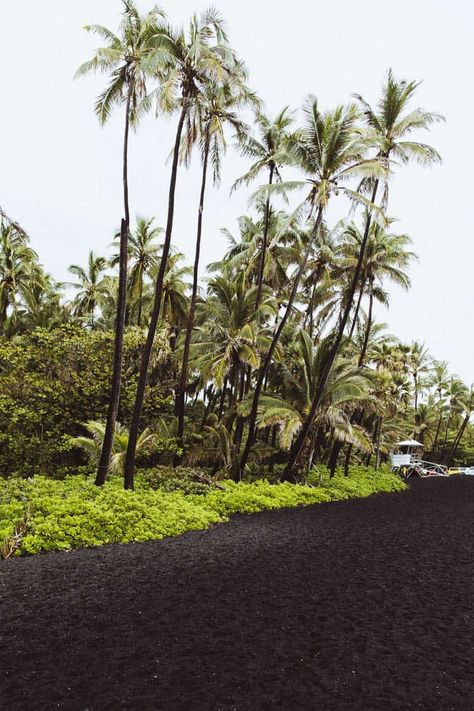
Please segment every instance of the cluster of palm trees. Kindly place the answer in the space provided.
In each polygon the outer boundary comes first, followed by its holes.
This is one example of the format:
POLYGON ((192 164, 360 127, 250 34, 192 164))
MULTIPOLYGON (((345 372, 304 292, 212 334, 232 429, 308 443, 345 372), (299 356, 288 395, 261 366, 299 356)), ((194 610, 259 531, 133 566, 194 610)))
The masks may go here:
POLYGON ((72 266, 74 296, 63 310, 63 318, 81 319, 88 328, 115 329, 113 370, 108 413, 95 483, 104 483, 110 464, 121 389, 124 329, 133 325, 146 331, 124 462, 125 487, 133 488, 136 451, 150 362, 157 330, 166 332, 176 380, 174 414, 165 425, 177 440, 176 462, 202 462, 240 479, 250 469, 279 468, 283 480, 294 480, 314 464, 325 460, 331 468, 373 458, 378 464, 398 438, 414 433, 448 461, 468 431, 472 394, 456 379, 442 374, 444 365, 433 361, 419 344, 405 346, 385 332, 375 313, 389 302, 388 283, 409 288, 408 266, 415 257, 408 235, 397 233, 389 208, 389 188, 392 172, 410 161, 429 166, 441 160, 437 151, 416 137, 443 117, 411 105, 418 83, 399 80, 389 70, 376 107, 357 94, 353 102, 322 112, 315 96, 309 96, 302 109, 303 122, 286 106, 273 119, 265 114, 260 100, 248 86, 247 69, 230 44, 220 15, 213 9, 191 18, 186 28, 173 28, 158 8, 142 16, 131 0, 123 0, 123 15, 118 34, 98 25, 87 27, 105 42, 78 71, 78 76, 102 70, 110 79, 94 108, 102 124, 117 106, 123 111, 123 213, 112 260, 90 254, 88 268, 72 266), (177 115, 171 161, 166 225, 162 231, 153 219, 141 218, 131 225, 128 184, 129 127, 137 127, 144 112, 177 115), (219 182, 222 163, 230 143, 249 163, 248 171, 234 182, 233 190, 252 185, 252 213, 239 218, 237 237, 225 230, 230 246, 221 261, 209 265, 206 290, 199 283, 200 254, 205 232, 206 193, 219 182), (197 150, 202 168, 201 188, 196 198, 197 218, 193 267, 189 270, 172 243, 178 176, 197 150), (328 221, 328 205, 335 200, 347 206, 348 217, 332 227, 328 221))

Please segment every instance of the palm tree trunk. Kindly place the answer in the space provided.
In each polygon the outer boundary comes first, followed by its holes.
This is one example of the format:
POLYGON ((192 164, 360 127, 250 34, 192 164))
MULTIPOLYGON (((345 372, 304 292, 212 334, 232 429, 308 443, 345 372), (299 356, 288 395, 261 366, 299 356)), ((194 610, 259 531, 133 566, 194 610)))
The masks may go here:
POLYGON ((371 283, 370 287, 369 298, 369 308, 368 312, 367 321, 363 344, 358 363, 358 367, 360 368, 363 366, 367 350, 370 337, 370 333, 372 328, 373 310, 373 289, 371 283))
MULTIPOLYGON (((270 205, 270 194, 267 197, 265 208, 264 228, 258 275, 255 308, 256 312, 260 306, 261 295, 264 279, 264 274, 268 235, 271 208, 270 205)), ((274 169, 274 165, 272 162, 270 166, 269 180, 268 185, 271 186, 273 182, 274 169)))
POLYGON ((180 377, 176 391, 175 406, 175 414, 178 420, 177 429, 177 441, 181 454, 175 456, 175 465, 179 464, 182 459, 183 453, 183 444, 185 409, 185 398, 187 386, 187 380, 190 348, 194 323, 198 286, 200 253, 201 249, 202 227, 204 204, 206 187, 207 171, 210 143, 209 129, 206 134, 203 159, 200 199, 199 203, 197 229, 193 275, 192 294, 186 331, 180 377))
POLYGON ((129 86, 126 107, 126 114, 123 147, 123 184, 124 218, 121 222, 119 266, 119 277, 115 331, 112 378, 105 432, 95 480, 95 485, 102 486, 105 482, 109 467, 120 400, 124 336, 127 294, 128 242, 130 220, 128 178, 128 145, 130 120, 131 86, 129 86))
POLYGON ((143 280, 144 278, 143 269, 140 269, 139 286, 139 301, 138 305, 137 324, 139 328, 141 325, 142 310, 143 300, 143 280))
POLYGON ((169 189, 167 224, 160 266, 155 286, 155 292, 153 305, 147 337, 141 360, 135 403, 130 426, 128 447, 125 460, 124 475, 124 484, 126 489, 133 489, 134 479, 136 447, 139 433, 140 422, 144 399, 149 363, 160 312, 163 290, 163 284, 166 271, 171 242, 174 215, 176 182, 178 169, 179 153, 182 131, 187 111, 186 101, 184 98, 178 123, 174 147, 169 189))
MULTIPOLYGON (((361 244, 356 267, 349 291, 347 302, 339 322, 335 340, 321 374, 317 389, 308 415, 290 451, 289 459, 283 474, 282 481, 290 481, 293 477, 293 470, 304 444, 305 440, 317 414, 328 378, 339 350, 350 313, 355 292, 361 276, 363 262, 368 241, 371 223, 371 213, 369 209, 363 237, 361 244)), ((371 200, 372 204, 374 204, 379 184, 378 178, 375 182, 371 200)))
POLYGON ((437 428, 432 448, 433 453, 433 455, 435 451, 438 443, 442 420, 442 413, 441 411, 438 420, 437 428))
POLYGON ((239 465, 239 474, 241 478, 248 459, 249 454, 255 440, 256 420, 259 400, 263 384, 267 376, 273 355, 278 344, 282 333, 288 319, 291 313, 301 279, 305 271, 311 248, 314 239, 317 235, 323 216, 323 207, 319 206, 312 236, 308 241, 300 266, 294 280, 293 286, 288 301, 285 312, 273 337, 255 385, 254 395, 249 419, 247 440, 244 449, 239 465))
POLYGON ((376 458, 375 469, 378 470, 380 466, 380 442, 383 417, 380 415, 377 419, 377 425, 375 439, 375 452, 376 458))
POLYGON ((459 431, 456 436, 454 440, 447 459, 446 463, 449 467, 451 465, 454 454, 462 439, 465 430, 469 422, 470 416, 470 412, 464 418, 459 431))
POLYGON ((365 284, 365 279, 363 279, 361 285, 358 298, 356 307, 351 327, 349 334, 349 339, 352 339, 357 322, 358 316, 360 310, 365 284))

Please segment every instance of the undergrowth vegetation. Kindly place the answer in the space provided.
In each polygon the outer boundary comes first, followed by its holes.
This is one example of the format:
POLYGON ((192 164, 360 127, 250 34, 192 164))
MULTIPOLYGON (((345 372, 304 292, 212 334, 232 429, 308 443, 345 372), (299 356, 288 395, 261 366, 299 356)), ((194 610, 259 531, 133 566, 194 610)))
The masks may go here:
POLYGON ((214 524, 226 521, 232 513, 246 513, 368 496, 374 493, 401 491, 407 487, 397 476, 384 469, 378 471, 362 467, 354 467, 349 478, 340 473, 330 479, 324 471, 312 471, 306 484, 272 484, 265 480, 237 483, 232 481, 214 482, 202 471, 182 468, 177 471, 163 467, 138 476, 136 491, 123 491, 119 477, 111 477, 104 488, 95 486, 90 478, 72 475, 60 481, 40 476, 29 479, 12 478, 0 481, 0 539, 3 543, 0 554, 4 558, 19 555, 137 541, 155 540, 178 535, 190 530, 205 529, 214 524))

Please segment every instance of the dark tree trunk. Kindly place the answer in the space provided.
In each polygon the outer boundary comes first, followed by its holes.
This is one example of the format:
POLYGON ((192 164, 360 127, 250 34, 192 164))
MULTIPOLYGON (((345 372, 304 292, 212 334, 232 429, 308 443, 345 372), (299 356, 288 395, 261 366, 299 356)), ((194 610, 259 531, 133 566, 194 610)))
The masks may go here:
POLYGON ((334 477, 337 466, 339 455, 343 445, 343 443, 336 440, 333 444, 328 462, 328 466, 330 474, 330 478, 334 477))
POLYGON ((347 477, 349 476, 349 472, 350 462, 353 446, 352 444, 349 444, 347 449, 345 458, 344 463, 344 476, 347 477))
POLYGON ((303 255, 302 261, 295 277, 293 285, 284 314, 274 335, 263 364, 260 370, 255 387, 251 410, 249 419, 247 440, 244 449, 239 465, 240 475, 241 476, 246 465, 250 451, 255 440, 255 427, 259 400, 263 384, 267 376, 273 355, 278 344, 284 328, 291 313, 301 279, 305 271, 313 240, 317 236, 322 219, 323 213, 323 209, 320 205, 318 212, 313 232, 312 238, 308 240, 307 246, 303 255))
POLYGON ((208 402, 205 408, 200 428, 200 432, 204 431, 203 430, 208 416, 215 399, 214 394, 214 387, 212 384, 208 395, 208 402))
POLYGON ((122 367, 127 295, 128 240, 130 220, 128 186, 128 147, 130 116, 131 90, 129 89, 127 98, 123 150, 123 183, 124 217, 121 222, 119 268, 119 280, 117 301, 114 346, 112 377, 106 425, 103 442, 96 475, 95 484, 101 487, 105 482, 109 467, 120 400, 122 367))
POLYGON ((375 467, 378 471, 380 464, 380 442, 382 425, 383 419, 380 415, 377 422, 377 430, 375 440, 375 446, 376 462, 375 467))
MULTIPOLYGON (((258 274, 255 310, 257 311, 259 307, 261 299, 261 294, 264 281, 264 274, 269 226, 271 209, 270 202, 270 196, 268 194, 265 207, 264 228, 261 251, 258 274)), ((270 167, 269 181, 267 185, 271 186, 273 182, 274 170, 274 166, 271 162, 270 167)))
POLYGON ((169 189, 168 211, 165 238, 159 270, 155 286, 155 292, 153 305, 146 342, 142 355, 136 395, 130 427, 128 447, 125 460, 124 483, 126 489, 133 489, 135 465, 136 449, 139 433, 140 422, 143 405, 149 365, 155 335, 160 313, 163 290, 163 284, 167 266, 173 227, 175 200, 175 194, 181 136, 187 110, 184 98, 177 129, 174 147, 169 189))
POLYGON ((349 334, 349 338, 352 339, 357 322, 358 317, 361 305, 365 284, 365 277, 362 281, 360 289, 356 307, 351 327, 349 334))
POLYGON ((462 439, 465 430, 469 422, 470 414, 468 414, 464 418, 459 431, 454 440, 446 461, 446 463, 449 467, 451 465, 454 454, 462 439))
POLYGON ((139 297, 138 311, 137 318, 137 324, 139 328, 141 325, 142 310, 143 294, 143 284, 144 274, 142 269, 140 275, 139 297))
MULTIPOLYGON (((180 377, 176 391, 175 408, 175 414, 178 420, 177 433, 177 442, 182 451, 183 445, 185 410, 185 401, 187 386, 188 369, 190 348, 194 323, 198 286, 200 253, 201 249, 202 227, 204 205, 206 186, 208 159, 210 142, 208 133, 205 142, 202 173, 200 198, 198 212, 197 232, 195 250, 192 291, 188 320, 186 330, 180 377)), ((175 456, 175 465, 179 463, 182 459, 183 454, 175 456)))
POLYGON ((442 413, 441 411, 439 417, 438 421, 437 428, 434 440, 432 450, 433 448, 433 454, 434 454, 438 443, 440 431, 441 430, 442 418, 442 413))
MULTIPOLYGON (((355 291, 360 279, 365 252, 369 236, 371 221, 371 211, 369 210, 366 221, 366 224, 355 271, 351 284, 346 305, 339 322, 335 339, 326 362, 323 367, 321 375, 315 395, 309 413, 295 442, 291 449, 289 459, 282 478, 285 482, 292 480, 293 474, 293 469, 301 451, 305 440, 316 416, 324 391, 326 383, 339 350, 352 306, 355 291)), ((375 202, 379 181, 376 179, 371 199, 372 204, 375 202)))
POLYGON ((371 327, 372 329, 373 307, 373 292, 372 283, 370 284, 369 301, 369 307, 366 327, 363 344, 361 352, 358 363, 358 367, 361 368, 364 363, 370 337, 371 327))

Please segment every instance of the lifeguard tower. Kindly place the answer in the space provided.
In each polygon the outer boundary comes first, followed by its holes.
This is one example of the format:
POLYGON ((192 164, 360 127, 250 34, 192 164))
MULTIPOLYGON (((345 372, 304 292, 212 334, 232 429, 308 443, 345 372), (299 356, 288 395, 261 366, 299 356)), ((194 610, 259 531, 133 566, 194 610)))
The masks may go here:
POLYGON ((392 469, 405 478, 413 476, 417 477, 438 476, 447 476, 447 468, 446 466, 426 461, 422 459, 422 455, 424 446, 423 444, 413 439, 409 439, 396 443, 397 450, 391 454, 391 459, 392 469))

